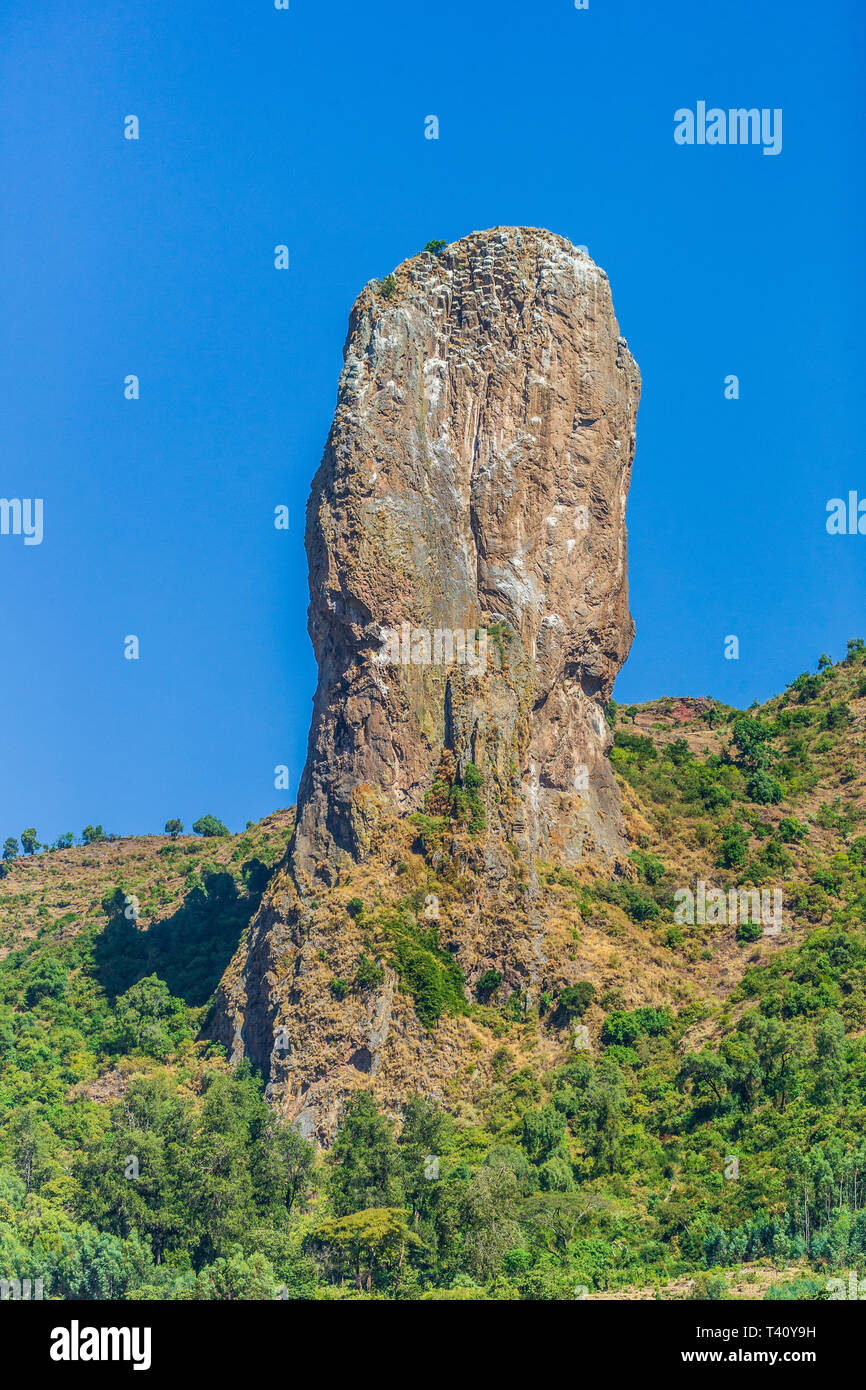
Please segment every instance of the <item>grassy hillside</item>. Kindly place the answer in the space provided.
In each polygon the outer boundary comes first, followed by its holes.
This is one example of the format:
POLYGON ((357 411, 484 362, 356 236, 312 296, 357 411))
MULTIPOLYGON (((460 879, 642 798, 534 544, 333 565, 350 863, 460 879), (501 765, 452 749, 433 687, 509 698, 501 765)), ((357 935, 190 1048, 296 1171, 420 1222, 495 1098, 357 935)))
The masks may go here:
POLYGON ((802 676, 767 705, 739 712, 707 699, 665 699, 608 713, 632 849, 628 865, 612 878, 545 865, 531 886, 518 863, 502 904, 533 892, 551 949, 535 988, 522 987, 505 968, 466 981, 420 910, 426 895, 471 897, 471 854, 441 855, 441 846, 484 841, 472 787, 446 789, 388 858, 358 867, 344 886, 345 926, 326 961, 332 1008, 345 1007, 391 966, 437 1046, 447 1046, 452 1017, 468 1018, 479 1062, 463 1068, 442 1107, 415 1095, 400 1115, 383 1113, 367 1090, 354 1097, 332 1151, 319 1156, 267 1109, 260 1081, 246 1065, 231 1073, 221 1048, 205 1040, 209 1004, 291 833, 291 814, 277 813, 237 837, 147 837, 98 842, 5 861, 0 893, 0 1277, 43 1278, 48 1296, 71 1298, 326 1298, 825 1297, 827 1277, 866 1264, 866 651, 855 641, 845 660, 802 676), (721 889, 781 892, 781 931, 769 935, 749 910, 732 920, 682 921, 683 895, 701 882, 721 889))

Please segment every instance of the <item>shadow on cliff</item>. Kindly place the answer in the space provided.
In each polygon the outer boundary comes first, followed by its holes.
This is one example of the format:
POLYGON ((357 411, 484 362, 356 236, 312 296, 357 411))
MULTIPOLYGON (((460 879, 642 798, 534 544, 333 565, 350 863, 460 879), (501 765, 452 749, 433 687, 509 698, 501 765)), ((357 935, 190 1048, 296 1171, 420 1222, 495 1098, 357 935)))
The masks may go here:
POLYGON ((98 981, 113 999, 143 978, 156 973, 174 994, 194 1008, 205 1004, 212 995, 239 944, 240 937, 257 910, 272 871, 256 857, 243 864, 238 881, 227 871, 205 873, 201 886, 192 889, 174 914, 143 929, 125 917, 126 895, 122 887, 102 902, 108 916, 107 926, 95 941, 94 960, 98 981))

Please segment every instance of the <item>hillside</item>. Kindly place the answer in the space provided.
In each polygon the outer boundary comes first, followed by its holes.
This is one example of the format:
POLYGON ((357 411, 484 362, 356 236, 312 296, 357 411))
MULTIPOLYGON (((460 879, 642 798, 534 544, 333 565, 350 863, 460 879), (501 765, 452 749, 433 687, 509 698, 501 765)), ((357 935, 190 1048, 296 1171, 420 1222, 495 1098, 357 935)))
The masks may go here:
POLYGON ((783 695, 746 712, 691 698, 607 709, 629 851, 612 865, 591 857, 576 866, 539 861, 533 876, 513 853, 513 873, 497 890, 499 954, 491 961, 487 933, 470 955, 472 916, 491 911, 484 824, 466 784, 444 783, 420 819, 389 825, 382 846, 342 875, 306 924, 310 986, 325 1003, 300 1046, 303 1066, 323 1065, 387 976, 394 1016, 404 1015, 447 1079, 438 1094, 405 1054, 405 1095, 382 1094, 369 1057, 351 1064, 357 1085, 335 1120, 330 1151, 318 1154, 263 1098, 263 1081, 246 1061, 230 1070, 211 1004, 232 982, 262 899, 290 893, 282 861, 294 816, 279 812, 235 837, 134 837, 6 860, 0 893, 0 1277, 41 1279, 55 1297, 351 1297, 564 1299, 622 1292, 621 1297, 760 1296, 796 1279, 794 1296, 825 1297, 827 1278, 866 1259, 863 1126, 866 1119, 866 653, 854 641, 845 660, 797 678, 783 695), (722 888, 781 890, 781 933, 769 936, 748 921, 676 922, 677 894, 701 881, 722 888))

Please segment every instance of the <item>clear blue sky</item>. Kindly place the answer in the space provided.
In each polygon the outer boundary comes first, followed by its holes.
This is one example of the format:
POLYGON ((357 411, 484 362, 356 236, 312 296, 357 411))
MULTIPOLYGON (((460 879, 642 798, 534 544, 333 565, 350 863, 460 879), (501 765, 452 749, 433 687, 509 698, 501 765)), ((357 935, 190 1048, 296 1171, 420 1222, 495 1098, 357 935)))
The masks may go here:
POLYGON ((644 376, 629 508, 631 602, 638 634, 615 695, 629 702, 668 693, 711 694, 742 706, 767 695, 866 628, 866 536, 828 537, 826 500, 866 486, 864 459, 864 12, 861 0, 733 0, 714 6, 643 0, 595 0, 582 12, 570 0, 294 1, 285 13, 266 0, 85 0, 62 5, 0 3, 1 496, 45 499, 43 545, 0 536, 3 605, 0 632, 0 838, 33 823, 44 840, 96 820, 117 833, 160 831, 167 816, 220 815, 233 829, 293 800, 304 757, 315 671, 307 633, 303 509, 333 412, 348 312, 361 287, 437 237, 451 240, 498 223, 543 226, 585 245, 610 276, 618 318, 644 376), (677 147, 673 111, 699 102, 784 109, 782 154, 772 158, 753 147, 677 147), (291 790, 274 791, 274 765, 290 766, 291 790), (273 508, 291 507, 289 533, 273 530, 273 508), (275 244, 290 246, 291 270, 273 269, 275 244), (141 400, 123 400, 126 374, 140 376, 141 400), (140 637, 140 661, 123 659, 125 635, 140 637), (740 660, 723 659, 725 635, 740 636, 740 660), (122 138, 127 114, 140 117, 140 140, 122 138), (740 400, 724 400, 727 374, 740 376, 740 400), (426 115, 440 117, 440 140, 424 140, 426 115))

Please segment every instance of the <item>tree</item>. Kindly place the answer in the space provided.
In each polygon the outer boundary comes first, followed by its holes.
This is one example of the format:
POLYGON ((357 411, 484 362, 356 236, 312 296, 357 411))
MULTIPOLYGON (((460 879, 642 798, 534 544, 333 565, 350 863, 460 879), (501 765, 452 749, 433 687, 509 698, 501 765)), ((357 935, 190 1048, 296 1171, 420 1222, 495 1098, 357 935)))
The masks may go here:
POLYGON ((19 851, 18 841, 13 837, 8 837, 4 843, 2 854, 3 860, 10 860, 18 857, 19 851))
POLYGON ((732 741, 738 752, 737 762, 740 767, 751 772, 765 770, 773 760, 772 750, 766 746, 772 735, 772 730, 756 718, 740 717, 733 722, 732 741))
POLYGON ((586 1010, 594 1001, 596 992, 595 987, 591 981, 583 980, 573 985, 565 987, 561 992, 559 998, 560 1007, 569 1018, 583 1016, 586 1010))
POLYGON ((346 1264, 351 1268, 359 1291, 366 1287, 367 1292, 371 1292, 374 1273, 377 1267, 400 1273, 407 1248, 420 1247, 421 1241, 407 1226, 405 1212, 398 1208, 378 1207, 323 1221, 307 1237, 307 1245, 330 1258, 341 1278, 346 1264))
POLYGON ((521 1216, 527 1224, 541 1235, 545 1243, 563 1257, 567 1254, 569 1242, 574 1238, 581 1222, 587 1218, 603 1211, 609 1204, 603 1195, 592 1192, 568 1192, 551 1191, 541 1194, 535 1194, 522 1203, 521 1216))
POLYGON ((215 816, 209 814, 199 818, 193 825, 193 832, 206 838, 219 837, 226 837, 230 835, 228 828, 215 816))
POLYGON ((108 838, 101 824, 96 825, 88 825, 82 831, 81 837, 83 845, 88 845, 101 842, 107 840, 108 838))
POLYGON ((435 255, 440 254, 442 250, 444 250, 447 244, 446 240, 435 239, 428 242, 425 246, 424 250, 435 255))
POLYGON ((10 1128, 13 1162, 24 1183, 26 1192, 39 1188, 41 1172, 49 1150, 47 1141, 51 1136, 47 1126, 38 1122, 37 1116, 38 1112, 37 1107, 33 1105, 22 1111, 13 1118, 10 1128))
POLYGON ((815 1059, 814 1084, 816 1101, 822 1105, 838 1101, 846 1071, 846 1035, 843 1021, 838 1013, 830 1011, 820 1020, 815 1033, 815 1059))
POLYGON ((518 1219, 520 1195, 515 1175, 510 1167, 485 1165, 478 1170, 467 1186, 460 1204, 459 1229, 462 1234, 463 1259, 471 1274, 484 1279, 494 1276, 498 1271, 507 1252, 521 1245, 521 1233, 518 1219))
POLYGON ((228 1258, 220 1258, 200 1271, 196 1279, 194 1296, 195 1300, 212 1301, 268 1301, 273 1298, 276 1280, 271 1262, 258 1250, 247 1256, 235 1250, 228 1258))
POLYGON ((66 986, 68 970, 55 956, 39 956, 31 972, 25 994, 25 1001, 29 1009, 45 998, 56 997, 62 994, 66 986))
POLYGON ((727 1093, 732 1080, 732 1074, 724 1059, 716 1053, 707 1048, 700 1052, 687 1054, 683 1062, 678 1078, 679 1085, 683 1085, 691 1080, 696 1097, 702 1093, 710 1092, 719 1108, 725 1107, 727 1093))
POLYGON ((37 833, 36 829, 31 827, 21 832, 21 843, 25 853, 32 856, 40 846, 37 839, 37 833))
POLYGON ((550 1104, 541 1108, 527 1111, 524 1116, 523 1125, 522 1144, 531 1162, 539 1165, 556 1154, 562 1142, 566 1127, 566 1116, 550 1104))
POLYGON ((783 798, 783 788, 777 780, 759 769, 750 778, 747 785, 747 793, 751 800, 760 804, 778 804, 783 798))
POLYGON ((402 1160, 404 1192, 412 1207, 413 1225, 417 1226, 420 1215, 426 1217, 437 1202, 441 1186, 438 1178, 431 1177, 430 1158, 438 1159, 450 1140, 453 1123, 437 1103, 419 1094, 414 1094, 403 1108, 403 1127, 397 1142, 402 1160))
POLYGON ((191 1036, 184 1002, 172 996, 166 984, 155 974, 137 982, 116 1000, 114 1025, 109 1027, 109 1043, 121 1053, 143 1053, 158 1060, 166 1060, 179 1042, 191 1036))
POLYGON ((74 836, 73 832, 65 832, 59 836, 52 847, 55 850, 62 850, 70 848, 74 845, 74 836))
POLYGON ((286 1212, 290 1213, 297 1203, 303 1200, 309 1190, 315 1157, 315 1146, 303 1137, 295 1127, 273 1120, 268 1126, 264 1137, 267 1186, 272 1189, 277 1187, 282 1193, 286 1212))
POLYGON ((394 1138, 390 1122, 382 1115, 372 1094, 366 1091, 358 1091, 348 1099, 343 1122, 329 1156, 331 1169, 328 1186, 333 1207, 338 1216, 344 1216, 374 1206, 397 1206, 402 1198, 400 1154, 394 1138))
POLYGON ((183 833, 184 828, 182 822, 177 818, 166 820, 165 827, 165 833, 169 835, 173 840, 183 833))

